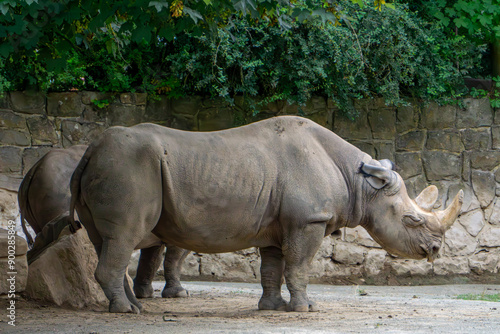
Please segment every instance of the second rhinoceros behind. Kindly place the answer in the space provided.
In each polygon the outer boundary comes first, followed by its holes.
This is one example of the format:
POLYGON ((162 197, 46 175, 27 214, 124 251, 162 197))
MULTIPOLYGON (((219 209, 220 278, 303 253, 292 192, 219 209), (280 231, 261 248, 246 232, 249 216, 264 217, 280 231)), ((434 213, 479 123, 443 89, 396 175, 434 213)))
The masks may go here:
POLYGON ((308 311, 316 308, 307 296, 308 268, 324 237, 343 227, 363 226, 379 244, 392 254, 404 257, 432 260, 440 250, 443 235, 459 215, 463 194, 462 190, 445 211, 431 212, 438 195, 436 186, 429 186, 414 200, 409 198, 403 181, 387 161, 376 161, 329 130, 301 117, 282 116, 233 129, 203 133, 182 131, 151 124, 142 124, 130 128, 116 127, 108 129, 89 148, 76 169, 71 182, 72 204, 86 228, 99 256, 96 277, 110 301, 110 312, 138 312, 141 306, 123 283, 126 265, 134 248, 146 247, 159 240, 202 253, 229 252, 251 247, 259 247, 262 260, 261 271, 263 293, 258 309, 308 311), (280 294, 283 275, 291 296, 290 303, 286 303, 280 294))

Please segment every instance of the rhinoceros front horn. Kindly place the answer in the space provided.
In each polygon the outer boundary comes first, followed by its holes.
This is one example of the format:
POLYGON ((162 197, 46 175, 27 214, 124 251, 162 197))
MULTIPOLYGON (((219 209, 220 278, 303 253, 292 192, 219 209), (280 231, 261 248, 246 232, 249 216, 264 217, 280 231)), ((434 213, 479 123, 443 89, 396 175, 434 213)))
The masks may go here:
POLYGON ((460 213, 463 201, 464 195, 463 189, 462 191, 461 189, 455 197, 453 201, 448 207, 447 209, 440 211, 436 213, 438 218, 442 225, 444 231, 448 230, 455 221, 460 213))

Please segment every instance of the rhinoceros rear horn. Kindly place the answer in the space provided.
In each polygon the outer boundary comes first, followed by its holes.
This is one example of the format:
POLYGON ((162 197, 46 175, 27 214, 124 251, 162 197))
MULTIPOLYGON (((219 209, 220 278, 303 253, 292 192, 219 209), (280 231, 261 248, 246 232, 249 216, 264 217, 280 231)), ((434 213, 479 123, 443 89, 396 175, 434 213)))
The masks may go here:
POLYGON ((382 165, 380 166, 372 165, 364 163, 361 163, 360 172, 367 176, 366 180, 373 188, 377 189, 381 189, 391 183, 396 181, 396 177, 391 169, 387 168, 382 165))
POLYGON ((461 211, 462 203, 463 203, 464 193, 461 189, 455 197, 453 201, 448 207, 447 209, 437 212, 437 216, 440 221, 444 231, 448 230, 453 224, 457 218, 461 211))
POLYGON ((430 185, 421 192, 415 200, 416 204, 421 208, 427 211, 431 211, 438 198, 438 190, 436 186, 432 185, 430 185))

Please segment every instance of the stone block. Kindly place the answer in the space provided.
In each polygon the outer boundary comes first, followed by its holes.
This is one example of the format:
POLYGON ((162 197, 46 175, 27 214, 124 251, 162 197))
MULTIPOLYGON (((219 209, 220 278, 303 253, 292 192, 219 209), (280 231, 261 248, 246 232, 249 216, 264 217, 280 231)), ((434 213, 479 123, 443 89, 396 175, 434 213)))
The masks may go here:
POLYGON ((39 160, 53 148, 49 146, 37 146, 39 147, 34 147, 26 148, 23 152, 23 175, 25 175, 38 160, 39 160))
POLYGON ((54 122, 49 119, 45 116, 37 116, 31 117, 27 119, 27 123, 30 133, 31 133, 32 145, 54 145, 58 143, 59 139, 56 132, 54 122))
POLYGON ((80 123, 75 121, 63 120, 61 127, 63 147, 67 147, 78 144, 84 144, 88 145, 92 141, 100 134, 105 130, 105 126, 97 123, 80 123))
POLYGON ((486 150, 490 149, 491 141, 491 137, 489 128, 484 128, 472 129, 468 128, 460 130, 460 134, 463 145, 466 150, 486 150))
POLYGON ((249 281, 257 278, 257 273, 260 269, 260 262, 256 253, 252 256, 239 254, 236 252, 232 253, 210 254, 203 254, 200 259, 200 273, 202 277, 207 278, 241 281, 249 281))
POLYGON ((384 268, 385 264, 387 260, 387 251, 380 249, 369 249, 365 257, 364 266, 367 275, 371 276, 374 275, 378 275, 384 268))
POLYGON ((432 264, 421 260, 401 259, 396 259, 390 262, 391 268, 395 271, 396 275, 401 276, 405 276, 412 275, 410 276, 421 275, 429 275, 432 271, 432 264))
POLYGON ((473 255, 469 259, 469 265, 472 271, 473 272, 479 275, 486 273, 497 273, 498 266, 499 262, 499 255, 497 252, 483 251, 473 255))
MULTIPOLYGON (((0 223, 4 226, 8 226, 8 221, 15 221, 19 215, 19 210, 17 196, 17 192, 5 190, 6 189, 0 189, 0 223)), ((2 252, 8 248, 0 248, 0 252, 2 252)))
POLYGON ((494 126, 491 128, 492 136, 492 148, 497 150, 500 149, 500 126, 494 126))
POLYGON ((438 151, 425 151, 422 156, 424 168, 426 173, 426 176, 429 181, 450 180, 460 178, 461 176, 461 156, 458 154, 446 152, 438 151))
POLYGON ((348 228, 344 231, 346 232, 344 236, 345 241, 349 242, 350 243, 356 243, 369 248, 381 248, 381 246, 376 242, 373 239, 365 229, 359 226, 358 227, 351 229, 352 228, 348 228))
POLYGON ((482 208, 485 208, 490 205, 493 200, 495 196, 496 190, 496 184, 494 178, 494 174, 490 172, 475 170, 474 169, 471 173, 472 186, 475 194, 482 208))
POLYGON ((220 108, 216 108, 204 109, 199 112, 197 120, 198 120, 198 131, 213 131, 227 129, 233 127, 233 114, 232 110, 228 107, 224 107, 220 108))
POLYGON ((458 153, 462 152, 464 148, 462 144, 459 132, 456 130, 433 130, 427 132, 426 150, 443 150, 458 153))
MULTIPOLYGON (((20 184, 21 183, 23 178, 21 174, 22 173, 5 173, 7 174, 0 173, 0 188, 2 188, 11 191, 18 191, 20 184)), ((0 162, 0 167, 1 165, 1 160, 0 162)), ((1 158, 1 154, 0 152, 0 156, 1 158)))
POLYGON ((462 275, 469 274, 470 270, 468 261, 468 257, 442 257, 435 260, 433 267, 434 273, 437 275, 462 275))
POLYGON ((18 147, 10 146, 2 146, 0 149, 0 173, 20 173, 22 168, 22 149, 18 147))
POLYGON ((371 130, 368 123, 368 119, 366 113, 360 113, 358 117, 354 120, 351 120, 346 117, 342 115, 336 115, 333 128, 335 133, 341 137, 346 138, 350 140, 362 140, 371 139, 371 130))
POLYGON ((181 270, 181 275, 184 276, 193 277, 191 278, 198 277, 199 279, 200 273, 200 257, 191 252, 186 258, 183 263, 181 270))
POLYGON ((114 93, 102 92, 88 91, 84 91, 79 93, 81 97, 82 104, 94 106, 94 101, 103 101, 107 99, 108 103, 112 103, 115 98, 113 94, 114 93))
POLYGON ((477 245, 477 241, 467 232, 461 224, 454 223, 446 233, 444 250, 442 250, 442 254, 449 256, 465 256, 473 254, 476 249, 477 245))
POLYGON ((147 100, 148 94, 146 93, 134 93, 135 100, 135 104, 138 105, 145 105, 147 104, 147 100))
POLYGON ((0 108, 0 128, 15 129, 22 130, 26 130, 27 128, 25 118, 9 110, 1 110, 0 108))
POLYGON ((46 249, 30 264, 26 292, 30 298, 57 305, 63 307, 67 307, 79 309, 84 308, 105 309, 108 303, 103 291, 94 278, 94 274, 97 263, 97 256, 85 229, 78 230, 75 234, 71 234, 67 226, 60 235, 57 241, 52 244, 46 249))
POLYGON ((9 102, 9 93, 7 92, 2 92, 4 93, 0 93, 0 109, 12 109, 9 102))
POLYGON ((382 159, 388 159, 394 162, 395 161, 394 144, 391 142, 376 142, 375 144, 374 142, 375 154, 375 159, 381 160, 382 159))
POLYGON ((488 228, 484 228, 482 232, 479 235, 478 242, 479 240, 479 246, 484 247, 500 247, 500 227, 496 226, 489 226, 488 228))
POLYGON ((423 128, 432 129, 438 129, 453 128, 455 125, 457 111, 457 107, 453 105, 449 105, 439 106, 436 102, 432 102, 427 105, 423 106, 422 111, 421 120, 423 128))
POLYGON ((423 189, 427 186, 427 182, 424 175, 418 175, 418 176, 407 179, 405 179, 405 184, 407 191, 409 197, 413 199, 417 197, 423 189))
POLYGON ((405 180, 421 174, 423 173, 422 165, 421 154, 417 152, 402 152, 400 153, 396 153, 395 156, 396 170, 401 176, 405 180))
POLYGON ((117 125, 124 126, 130 126, 138 124, 142 122, 145 112, 145 107, 143 106, 113 104, 108 107, 106 111, 106 115, 109 125, 113 126, 117 125))
POLYGON ((425 137, 426 133, 425 130, 414 130, 416 131, 411 131, 397 136, 395 141, 396 145, 396 151, 400 152, 403 151, 411 152, 414 151, 420 151, 424 148, 425 137))
MULTIPOLYGON (((327 102, 326 98, 319 96, 312 96, 306 103, 306 107, 303 107, 303 111, 306 116, 317 112, 322 112, 326 111, 327 107, 327 102)), ((285 103, 286 105, 286 101, 282 101, 285 103)))
POLYGON ((172 105, 172 100, 167 98, 166 96, 161 96, 157 99, 147 101, 145 113, 143 117, 144 121, 151 122, 160 122, 165 123, 169 125, 172 121, 173 117, 172 112, 173 112, 172 105))
POLYGON ((366 153, 372 157, 375 157, 376 153, 374 145, 370 142, 358 141, 352 141, 351 144, 355 146, 362 151, 366 153))
POLYGON ((15 292, 17 297, 20 295, 17 294, 25 290, 28 274, 28 268, 26 254, 28 250, 28 246, 26 240, 15 234, 15 231, 11 230, 7 230, 0 228, 0 268, 3 268, 0 272, 0 294, 7 294, 15 292))
POLYGON ((134 94, 130 93, 123 93, 121 94, 120 95, 120 102, 123 104, 132 104, 135 102, 135 98, 134 94))
POLYGON ((491 107, 490 102, 488 98, 478 99, 464 99, 465 109, 458 109, 457 114, 457 128, 472 128, 486 126, 491 126, 493 122, 493 111, 491 107))
POLYGON ((321 245, 315 256, 316 259, 325 258, 331 259, 333 255, 334 243, 334 239, 331 237, 327 237, 322 240, 322 241, 321 245))
POLYGON ((500 225, 500 199, 498 196, 495 200, 495 202, 490 214, 488 218, 488 222, 493 225, 500 225))
POLYGON ((418 128, 418 114, 414 110, 418 107, 412 106, 403 106, 397 108, 396 115, 396 129, 398 133, 406 132, 410 130, 418 128))
POLYGON ((171 101, 172 114, 179 114, 195 116, 202 108, 203 101, 201 97, 192 97, 188 98, 184 98, 178 99, 171 101))
POLYGON ((47 109, 48 115, 52 116, 67 117, 80 117, 84 109, 84 104, 82 103, 82 99, 79 93, 75 92, 63 92, 61 93, 49 93, 47 100, 47 109))
POLYGON ((368 250, 366 247, 360 246, 355 244, 344 242, 339 240, 335 242, 333 255, 333 259, 337 262, 342 264, 353 265, 359 265, 363 263, 368 250))
POLYGON ((478 209, 476 210, 464 213, 458 218, 458 221, 462 226, 471 236, 476 237, 481 231, 485 225, 484 215, 482 210, 478 209))
POLYGON ((46 104, 46 99, 44 93, 38 92, 20 91, 15 92, 9 92, 10 97, 11 105, 14 111, 31 114, 46 114, 45 108, 46 104))
POLYGON ((332 127, 331 112, 325 109, 323 109, 323 110, 312 113, 305 116, 307 118, 326 128, 331 129, 332 127))
POLYGON ((29 133, 26 131, 13 130, 0 128, 0 145, 4 145, 25 146, 29 146, 31 143, 31 139, 29 133))
POLYGON ((383 108, 385 109, 371 110, 368 114, 368 118, 370 126, 372 131, 372 135, 374 139, 392 140, 396 133, 396 110, 388 108, 383 108))

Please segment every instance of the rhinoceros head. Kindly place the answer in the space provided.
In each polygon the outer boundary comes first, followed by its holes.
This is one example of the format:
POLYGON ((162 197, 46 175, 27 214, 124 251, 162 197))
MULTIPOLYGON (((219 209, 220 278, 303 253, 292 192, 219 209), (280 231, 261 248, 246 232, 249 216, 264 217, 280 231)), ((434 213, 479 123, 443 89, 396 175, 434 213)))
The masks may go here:
POLYGON ((392 254, 403 257, 417 259, 427 258, 429 262, 433 261, 440 250, 445 232, 450 228, 460 213, 463 200, 463 190, 459 191, 451 204, 445 210, 437 211, 432 211, 434 205, 438 198, 438 190, 436 186, 432 185, 423 190, 415 200, 409 198, 405 185, 400 175, 391 169, 392 164, 387 160, 379 161, 373 161, 369 164, 362 164, 359 171, 364 174, 365 180, 369 186, 365 195, 365 217, 363 225, 374 239, 385 249, 392 254))

